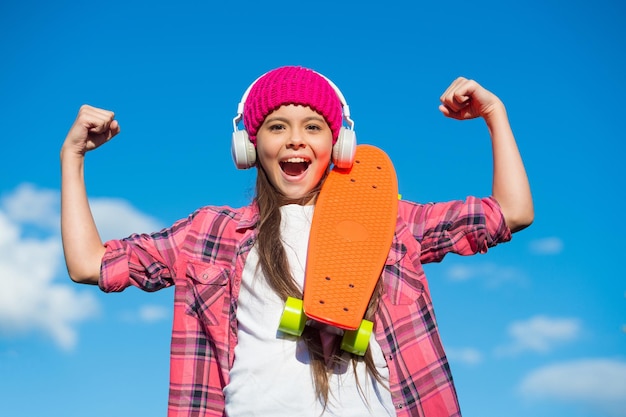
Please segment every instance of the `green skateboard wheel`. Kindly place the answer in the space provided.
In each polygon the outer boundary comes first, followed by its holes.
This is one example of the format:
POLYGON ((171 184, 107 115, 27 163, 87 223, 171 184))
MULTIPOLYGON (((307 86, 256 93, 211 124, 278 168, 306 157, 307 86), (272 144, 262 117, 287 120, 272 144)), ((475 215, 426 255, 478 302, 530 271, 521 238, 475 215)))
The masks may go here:
POLYGON ((306 322, 306 316, 303 310, 303 301, 299 299, 288 297, 279 325, 279 331, 296 336, 302 335, 306 322))
POLYGON ((362 320, 361 325, 355 330, 346 330, 342 339, 341 349, 348 352, 361 356, 365 355, 373 329, 373 322, 366 320, 362 320))

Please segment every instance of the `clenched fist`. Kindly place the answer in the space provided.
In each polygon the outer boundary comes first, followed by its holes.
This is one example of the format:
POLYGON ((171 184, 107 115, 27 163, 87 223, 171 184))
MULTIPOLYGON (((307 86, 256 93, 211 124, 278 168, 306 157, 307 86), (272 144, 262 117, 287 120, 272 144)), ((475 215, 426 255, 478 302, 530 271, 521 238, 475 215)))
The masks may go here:
POLYGON ((495 110, 503 108, 503 104, 498 97, 473 80, 459 77, 447 88, 440 98, 441 104, 439 107, 440 111, 446 116, 454 119, 465 120, 479 117, 488 118, 495 110))
POLYGON ((97 148, 111 139, 120 132, 120 127, 118 121, 114 119, 114 113, 110 111, 86 105, 82 105, 76 118, 66 137, 65 141, 63 145, 63 150, 83 155, 87 152, 97 148))

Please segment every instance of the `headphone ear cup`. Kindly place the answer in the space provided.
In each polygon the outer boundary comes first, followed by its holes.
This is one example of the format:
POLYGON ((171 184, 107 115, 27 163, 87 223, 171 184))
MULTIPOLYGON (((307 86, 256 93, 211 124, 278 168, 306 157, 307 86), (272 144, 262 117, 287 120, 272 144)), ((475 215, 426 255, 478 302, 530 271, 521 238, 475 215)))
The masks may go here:
POLYGON ((354 131, 345 127, 341 127, 337 141, 333 147, 332 158, 334 165, 341 169, 347 169, 351 168, 354 162, 356 150, 356 135, 354 131))
POLYGON ((254 144, 249 140, 247 132, 244 130, 237 130, 232 133, 231 151, 232 157, 235 164, 238 169, 247 169, 253 167, 256 162, 256 150, 254 144))

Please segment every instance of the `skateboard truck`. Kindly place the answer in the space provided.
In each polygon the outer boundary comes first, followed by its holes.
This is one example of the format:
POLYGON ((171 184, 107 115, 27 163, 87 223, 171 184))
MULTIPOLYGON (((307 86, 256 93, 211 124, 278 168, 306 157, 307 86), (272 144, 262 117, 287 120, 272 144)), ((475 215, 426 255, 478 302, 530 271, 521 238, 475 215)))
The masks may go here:
MULTIPOLYGON (((279 325, 279 331, 295 336, 301 336, 307 323, 308 319, 303 310, 303 301, 293 297, 288 297, 279 325)), ((361 356, 365 355, 373 328, 373 322, 363 319, 360 326, 354 330, 344 330, 341 343, 341 349, 348 352, 361 356)))

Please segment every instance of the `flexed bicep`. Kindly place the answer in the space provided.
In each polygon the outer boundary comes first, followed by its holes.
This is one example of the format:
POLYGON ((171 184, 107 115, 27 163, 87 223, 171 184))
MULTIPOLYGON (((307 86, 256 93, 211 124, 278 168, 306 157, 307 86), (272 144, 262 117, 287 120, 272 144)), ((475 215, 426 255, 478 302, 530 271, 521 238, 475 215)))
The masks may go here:
POLYGON ((113 112, 85 105, 80 108, 77 116, 66 137, 61 150, 61 229, 64 252, 68 272, 72 280, 83 283, 98 284, 101 260, 105 251, 89 206, 84 177, 85 153, 100 146, 108 141, 120 132, 119 124, 114 118, 113 112))

